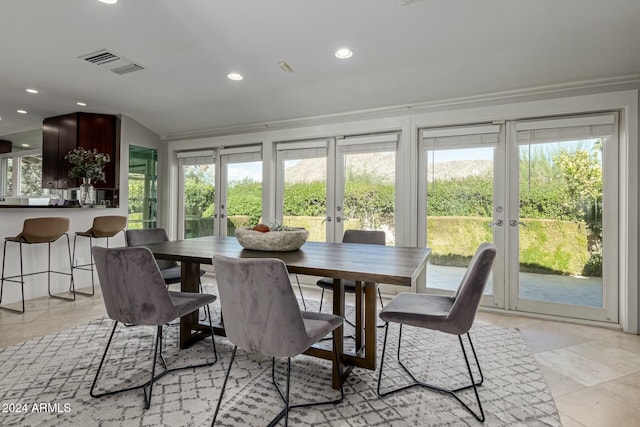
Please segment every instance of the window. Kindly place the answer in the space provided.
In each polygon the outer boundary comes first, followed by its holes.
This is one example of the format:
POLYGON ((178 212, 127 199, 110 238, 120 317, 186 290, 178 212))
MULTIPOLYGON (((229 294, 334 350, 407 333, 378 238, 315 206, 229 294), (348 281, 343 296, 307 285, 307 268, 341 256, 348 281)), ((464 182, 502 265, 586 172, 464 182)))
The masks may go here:
POLYGON ((42 155, 41 150, 24 150, 0 155, 0 195, 5 196, 31 196, 43 194, 42 185, 42 155))

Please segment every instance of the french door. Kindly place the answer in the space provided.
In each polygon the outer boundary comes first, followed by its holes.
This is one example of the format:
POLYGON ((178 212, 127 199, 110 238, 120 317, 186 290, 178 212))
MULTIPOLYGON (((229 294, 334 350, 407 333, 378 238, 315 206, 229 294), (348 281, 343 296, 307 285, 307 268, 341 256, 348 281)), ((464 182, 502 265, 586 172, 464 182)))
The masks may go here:
POLYGON ((475 249, 481 241, 491 241, 498 246, 498 256, 481 304, 511 310, 609 322, 618 322, 618 230, 617 226, 618 184, 617 117, 612 113, 538 120, 526 120, 494 124, 423 129, 420 135, 419 169, 421 190, 426 200, 420 207, 426 219, 421 225, 419 242, 433 249, 427 272, 427 292, 449 294, 456 289, 475 249))
POLYGON ((179 221, 178 235, 187 238, 207 236, 233 236, 237 227, 253 226, 259 223, 262 217, 262 159, 261 146, 247 146, 192 152, 178 153, 180 198, 179 221))
MULTIPOLYGON (((421 193, 426 196, 420 199, 424 204, 420 208, 426 220, 421 223, 419 245, 426 244, 432 251, 427 268, 427 293, 451 294, 456 290, 477 247, 484 241, 493 242, 500 248, 500 253, 504 253, 504 230, 502 217, 505 205, 505 156, 504 131, 501 125, 485 124, 480 125, 425 129, 421 131, 419 152, 421 193)), ((482 304, 492 306, 504 306, 504 275, 496 273, 504 269, 504 261, 498 257, 494 270, 484 291, 482 304)))
POLYGON ((509 271, 509 307, 515 310, 618 323, 618 175, 618 142, 616 113, 594 115, 514 122, 509 125, 510 164, 515 171, 509 190, 512 202, 509 207, 510 216, 504 219, 508 232, 509 264, 514 267, 509 271))
POLYGON ((345 229, 385 230, 388 244, 395 244, 395 192, 396 154, 399 135, 395 133, 386 134, 340 137, 309 141, 283 142, 276 143, 276 218, 286 226, 302 226, 310 231, 309 241, 340 242, 345 229))

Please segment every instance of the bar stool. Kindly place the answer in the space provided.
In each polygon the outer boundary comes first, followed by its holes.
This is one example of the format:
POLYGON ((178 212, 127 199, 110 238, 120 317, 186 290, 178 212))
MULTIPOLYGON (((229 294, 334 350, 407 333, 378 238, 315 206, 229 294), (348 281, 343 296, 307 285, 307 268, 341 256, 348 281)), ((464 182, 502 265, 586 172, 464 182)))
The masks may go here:
POLYGON ((94 218, 92 227, 88 230, 83 232, 76 232, 74 236, 73 261, 73 269, 91 271, 91 293, 86 292, 76 291, 79 294, 89 296, 95 295, 94 272, 94 263, 92 251, 94 238, 106 238, 106 247, 109 248, 109 239, 124 231, 127 223, 127 216, 121 216, 113 215, 111 216, 99 216, 94 218), (90 263, 86 264, 75 265, 76 242, 77 236, 89 238, 89 243, 90 263))
POLYGON ((47 273, 48 277, 48 290, 49 296, 60 299, 71 301, 75 301, 75 292, 72 271, 72 264, 70 242, 67 232, 69 229, 69 218, 63 217, 45 217, 41 218, 25 219, 23 229, 20 234, 15 237, 6 237, 4 242, 2 275, 0 285, 0 305, 5 281, 17 283, 21 283, 22 299, 22 311, 0 306, 1 309, 19 313, 24 313, 25 309, 24 294, 24 277, 39 274, 47 273), (48 266, 47 270, 24 274, 22 244, 39 244, 42 243, 48 243, 48 266), (68 252, 70 268, 69 273, 59 271, 51 270, 51 244, 64 235, 67 239, 68 252), (6 258, 6 250, 8 242, 15 242, 19 244, 20 250, 20 275, 5 276, 6 258), (67 297, 51 294, 51 273, 55 273, 70 276, 70 291, 73 297, 67 297), (20 281, 15 279, 20 277, 20 281))

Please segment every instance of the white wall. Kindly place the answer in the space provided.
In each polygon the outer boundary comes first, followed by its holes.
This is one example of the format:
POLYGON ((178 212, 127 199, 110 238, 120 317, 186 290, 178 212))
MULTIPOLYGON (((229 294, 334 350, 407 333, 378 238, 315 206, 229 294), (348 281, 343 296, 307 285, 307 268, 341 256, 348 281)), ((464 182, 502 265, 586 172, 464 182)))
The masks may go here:
MULTIPOLYGON (((158 136, 127 116, 121 116, 120 179, 120 203, 119 208, 0 208, 0 238, 15 236, 21 231, 24 219, 28 218, 62 216, 70 217, 70 228, 69 235, 73 252, 73 239, 76 231, 84 231, 90 228, 95 216, 106 215, 128 215, 128 193, 127 189, 128 177, 129 145, 135 145, 156 148, 161 148, 161 143, 158 136)), ((24 272, 43 271, 47 266, 47 244, 23 245, 24 272)), ((52 270, 69 271, 69 261, 66 243, 66 239, 63 237, 52 245, 52 270)), ((28 277, 25 281, 25 300, 47 295, 47 274, 28 277)), ((6 267, 5 275, 19 274, 19 244, 9 242, 7 246, 6 267)), ((20 301, 20 285, 6 281, 2 302, 4 304, 20 301)), ((67 291, 69 285, 69 277, 52 274, 52 293, 67 291)), ((78 238, 78 247, 76 251, 76 257, 87 263, 90 258, 88 239, 78 238)), ((75 278, 77 287, 90 286, 90 273, 76 270, 75 278)), ((109 242, 110 247, 125 245, 124 235, 121 233, 109 242)), ((105 245, 106 239, 98 239, 98 245, 105 245)))

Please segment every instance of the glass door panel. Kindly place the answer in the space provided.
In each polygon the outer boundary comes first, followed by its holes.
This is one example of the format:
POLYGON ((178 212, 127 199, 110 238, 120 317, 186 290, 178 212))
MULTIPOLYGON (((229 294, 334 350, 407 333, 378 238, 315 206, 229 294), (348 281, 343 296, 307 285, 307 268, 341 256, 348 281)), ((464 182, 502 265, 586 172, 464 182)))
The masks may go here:
POLYGON ((302 227, 309 230, 308 241, 327 241, 327 228, 333 224, 331 217, 327 216, 328 208, 327 204, 328 176, 327 170, 328 140, 293 143, 277 143, 277 194, 276 216, 284 226, 295 227, 302 227))
POLYGON ((150 148, 129 145, 129 152, 128 199, 128 222, 127 227, 131 229, 154 228, 157 226, 157 182, 158 150, 150 148))
MULTIPOLYGON (((421 165, 424 171, 422 187, 426 193, 425 220, 424 229, 426 236, 426 244, 432 251, 427 268, 427 292, 450 294, 457 289, 478 246, 483 242, 494 242, 498 247, 498 252, 503 254, 504 224, 504 188, 499 183, 504 181, 504 164, 498 160, 504 159, 504 141, 501 125, 487 125, 426 129, 422 131, 422 150, 421 165)), ((484 290, 483 305, 504 306, 504 294, 502 280, 498 285, 495 280, 503 276, 494 274, 503 263, 497 262, 484 290)))
POLYGON ((553 119, 533 125, 524 121, 517 132, 519 176, 517 217, 513 215, 509 222, 509 231, 518 248, 515 270, 517 274, 513 290, 512 309, 596 320, 617 322, 617 198, 617 150, 614 141, 614 115, 579 118, 593 123, 574 122, 569 119, 562 123, 563 127, 554 127, 553 119))
POLYGON ((191 154, 187 153, 183 156, 179 155, 181 196, 182 218, 182 235, 184 239, 215 235, 214 234, 215 196, 216 168, 215 159, 212 152, 207 152, 200 155, 196 153, 191 154))
POLYGON ((262 221, 262 161, 231 163, 226 163, 223 155, 221 159, 226 168, 226 175, 221 204, 221 235, 234 236, 237 227, 253 227, 262 221))
MULTIPOLYGON (((493 187, 494 175, 494 147, 428 151, 427 156, 429 174, 427 182, 427 246, 433 250, 427 266, 427 287, 455 291, 463 276, 470 260, 480 243, 493 240, 493 231, 491 227, 494 195, 493 187)), ((484 291, 488 295, 493 293, 491 278, 484 291)))
POLYGON ((395 245, 395 199, 396 155, 398 134, 352 137, 338 141, 336 168, 337 174, 336 185, 335 216, 336 220, 335 241, 341 241, 344 230, 350 229, 367 230, 380 230, 385 232, 387 245, 395 245))

